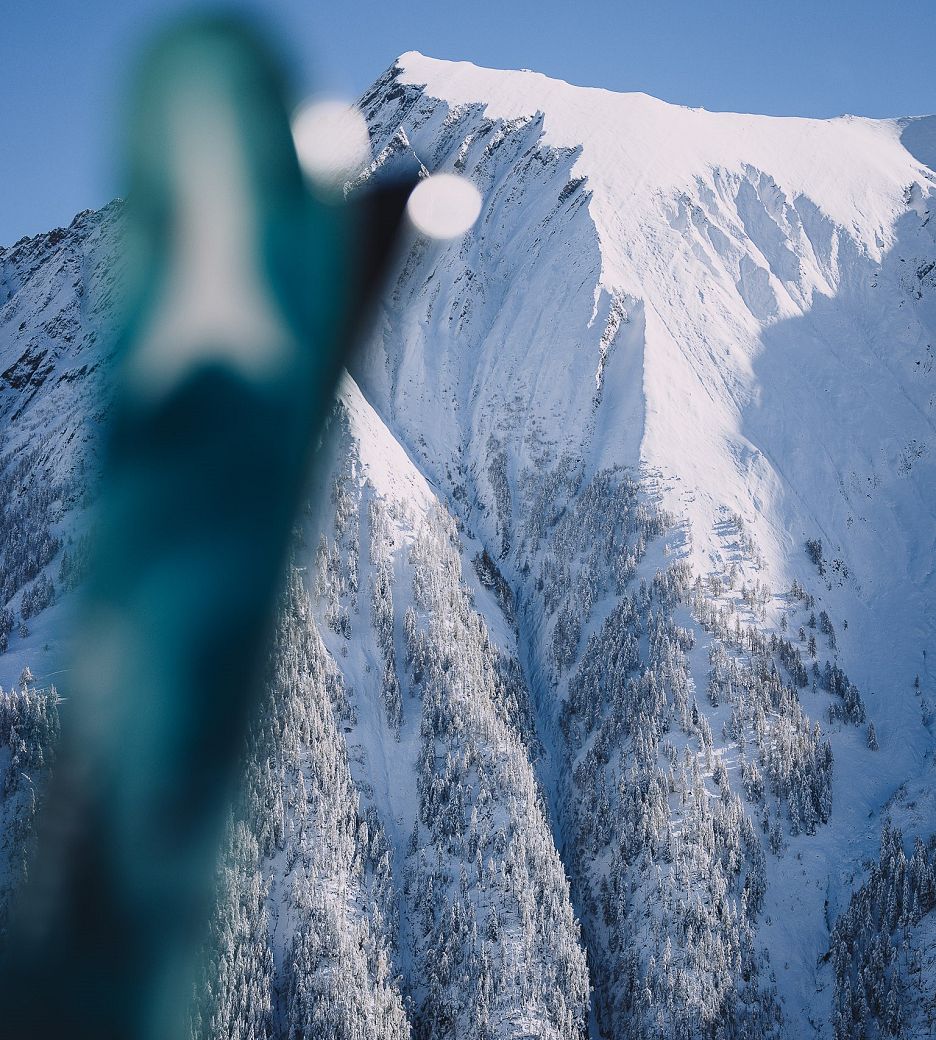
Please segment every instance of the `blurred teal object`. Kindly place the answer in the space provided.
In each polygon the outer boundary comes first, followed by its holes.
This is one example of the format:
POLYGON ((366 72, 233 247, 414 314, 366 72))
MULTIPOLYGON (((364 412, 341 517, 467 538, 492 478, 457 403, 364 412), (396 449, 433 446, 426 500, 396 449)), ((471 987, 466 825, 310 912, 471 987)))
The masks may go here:
POLYGON ((277 61, 249 28, 232 19, 195 20, 171 32, 154 47, 142 70, 129 119, 129 186, 124 256, 130 297, 120 348, 120 376, 110 421, 93 572, 76 641, 78 650, 64 715, 64 746, 44 810, 37 860, 0 975, 0 1034, 5 1037, 167 1040, 185 1033, 196 953, 205 936, 217 851, 251 708, 256 695, 293 521, 306 486, 311 457, 341 366, 389 258, 409 185, 391 185, 350 206, 340 197, 318 197, 303 181, 290 133, 288 95, 277 61))

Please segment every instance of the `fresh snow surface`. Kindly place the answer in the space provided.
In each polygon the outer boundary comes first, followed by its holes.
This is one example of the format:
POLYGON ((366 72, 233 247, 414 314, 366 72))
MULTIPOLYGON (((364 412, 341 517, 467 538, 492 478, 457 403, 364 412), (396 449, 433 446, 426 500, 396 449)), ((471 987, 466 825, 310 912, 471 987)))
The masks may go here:
POLYGON ((399 57, 400 82, 423 86, 427 94, 444 100, 453 107, 483 102, 487 118, 509 121, 542 112, 544 116, 542 145, 555 148, 582 148, 572 173, 587 176, 594 195, 592 210, 605 252, 604 281, 609 288, 623 288, 639 274, 643 256, 631 253, 625 235, 649 223, 661 197, 687 190, 716 170, 741 174, 748 166, 769 172, 776 190, 793 199, 804 194, 833 221, 854 231, 875 258, 892 242, 893 222, 903 209, 901 194, 910 183, 932 179, 932 171, 911 156, 901 142, 902 121, 845 116, 830 120, 714 112, 670 104, 642 93, 618 93, 599 88, 580 87, 533 72, 488 70, 469 63, 434 59, 413 51, 399 57))
MULTIPOLYGON (((584 177, 602 269, 594 285, 596 315, 600 291, 634 301, 631 308, 642 325, 643 418, 634 407, 603 433, 610 442, 599 461, 637 462, 618 425, 641 426, 640 462, 680 473, 699 502, 693 509, 694 533, 705 544, 716 505, 728 504, 746 515, 769 513, 761 535, 778 544, 770 562, 782 567, 806 522, 797 499, 822 499, 831 485, 843 480, 865 510, 886 470, 901 477, 928 455, 933 423, 932 382, 918 377, 936 364, 925 330, 933 312, 929 301, 894 300, 878 279, 913 282, 912 253, 930 246, 927 200, 936 176, 900 143, 905 121, 845 117, 823 120, 715 113, 668 104, 646 95, 578 87, 531 72, 496 71, 410 52, 399 57, 400 82, 421 85, 426 96, 442 99, 451 110, 482 103, 485 119, 509 122, 542 114, 541 148, 576 150, 569 178, 584 177), (835 438, 835 472, 820 468, 801 443, 818 432, 835 438)), ((837 542, 839 526, 865 520, 835 501, 836 517, 816 517, 837 542)), ((933 495, 918 503, 925 550, 933 550, 933 495)), ((904 540, 889 502, 880 538, 904 540)), ((539 399, 568 390, 563 380, 536 388, 539 399)), ((555 347, 565 365, 574 365, 561 341, 555 347)), ((629 393, 622 378, 608 397, 629 393)), ((536 297, 535 282, 522 286, 527 296, 536 297)), ((865 542, 863 557, 880 554, 865 542)), ((813 500, 808 509, 814 517, 822 503, 813 500)))
MULTIPOLYGON (((932 450, 936 409, 936 312, 925 262, 934 249, 929 203, 936 176, 900 143, 907 121, 845 117, 821 120, 715 113, 666 104, 651 97, 574 86, 530 72, 501 72, 409 53, 399 57, 400 80, 443 102, 446 129, 467 106, 500 124, 542 115, 539 149, 574 149, 569 178, 585 177, 592 234, 602 257, 600 272, 580 270, 590 242, 556 241, 547 257, 527 265, 521 252, 529 246, 521 204, 495 268, 518 297, 502 312, 499 296, 470 324, 439 316, 439 284, 424 287, 425 311, 407 297, 407 319, 420 327, 413 337, 397 324, 386 336, 402 343, 395 411, 419 394, 420 406, 397 423, 418 425, 436 468, 483 422, 484 396, 465 418, 439 384, 466 386, 474 397, 491 367, 501 401, 519 387, 521 414, 533 413, 557 443, 586 439, 593 466, 615 463, 661 471, 672 483, 664 504, 689 520, 696 566, 706 571, 725 561, 714 530, 720 509, 731 508, 753 526, 775 585, 787 585, 803 566, 803 540, 818 536, 849 565, 849 576, 822 593, 850 623, 846 640, 862 650, 852 667, 874 687, 911 679, 922 666, 922 649, 934 646, 933 582, 936 553, 936 469, 932 450), (607 309, 604 294, 625 302, 604 370, 601 408, 577 407, 582 386, 592 393, 607 309), (580 318, 585 297, 594 306, 592 328, 580 318), (570 336, 563 311, 579 307, 570 336)), ((464 281, 464 271, 490 260, 484 246, 507 218, 502 195, 536 192, 535 182, 499 169, 478 227, 460 246, 440 255, 434 279, 464 281)), ((433 155, 440 168, 471 155, 462 135, 438 146, 439 116, 407 130, 416 156, 433 155)), ((377 388, 382 377, 361 367, 364 386, 377 388)))
MULTIPOLYGON (((816 964, 828 944, 827 917, 841 911, 863 862, 877 853, 882 810, 905 780, 932 773, 933 738, 911 684, 923 675, 923 699, 936 697, 925 656, 936 654, 936 430, 936 293, 933 280, 935 174, 926 164, 929 120, 804 119, 716 113, 666 104, 651 97, 571 86, 531 72, 494 71, 407 53, 400 57, 387 84, 364 96, 376 157, 372 170, 406 161, 431 172, 453 169, 475 180, 485 196, 480 221, 452 247, 416 249, 388 301, 385 322, 355 374, 384 418, 492 546, 506 530, 514 542, 525 520, 518 505, 522 474, 572 456, 589 474, 613 464, 656 477, 663 504, 683 526, 672 551, 686 555, 697 575, 725 575, 734 561, 743 578, 770 586, 767 627, 777 631, 793 578, 808 586, 837 627, 839 663, 862 690, 882 748, 870 761, 861 731, 834 733, 835 805, 831 823, 769 863, 767 945, 772 951, 785 1014, 798 1030, 827 1018, 830 983, 816 964), (490 437, 505 445, 512 514, 497 517, 490 484, 490 437), (739 514, 757 545, 758 566, 744 565, 724 519, 739 514), (803 550, 806 538, 822 539, 828 568, 821 580, 803 550)), ((708 655, 701 653, 693 678, 704 696, 708 655)), ((792 633, 806 619, 789 613, 792 633)))

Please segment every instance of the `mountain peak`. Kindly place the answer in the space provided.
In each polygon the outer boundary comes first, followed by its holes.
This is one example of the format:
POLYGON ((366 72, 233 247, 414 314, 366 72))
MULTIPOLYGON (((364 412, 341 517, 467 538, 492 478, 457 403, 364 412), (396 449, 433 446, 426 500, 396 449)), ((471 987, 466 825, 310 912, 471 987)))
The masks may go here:
POLYGON ((446 104, 452 112, 467 106, 482 106, 487 119, 506 123, 542 116, 542 146, 581 150, 573 173, 587 180, 592 196, 590 209, 602 243, 606 285, 632 290, 634 278, 629 275, 625 244, 642 235, 637 222, 666 220, 662 211, 680 197, 700 204, 699 191, 715 179, 761 178, 789 205, 804 197, 835 225, 844 228, 868 255, 877 256, 890 245, 894 221, 906 210, 906 192, 915 183, 924 187, 935 179, 931 170, 900 140, 907 121, 846 116, 821 119, 724 113, 670 104, 643 93, 620 93, 596 87, 581 87, 534 72, 485 69, 466 61, 445 61, 412 51, 401 54, 394 66, 396 80, 446 104))
POLYGON ((525 97, 538 90, 548 99, 564 93, 640 99, 652 105, 691 111, 705 111, 671 103, 639 91, 617 92, 602 87, 579 85, 528 68, 518 69, 496 69, 478 65, 470 61, 434 58, 413 49, 400 55, 393 64, 402 71, 407 82, 420 81, 432 90, 445 89, 447 84, 452 89, 478 92, 477 100, 492 94, 497 95, 505 88, 520 88, 525 97))

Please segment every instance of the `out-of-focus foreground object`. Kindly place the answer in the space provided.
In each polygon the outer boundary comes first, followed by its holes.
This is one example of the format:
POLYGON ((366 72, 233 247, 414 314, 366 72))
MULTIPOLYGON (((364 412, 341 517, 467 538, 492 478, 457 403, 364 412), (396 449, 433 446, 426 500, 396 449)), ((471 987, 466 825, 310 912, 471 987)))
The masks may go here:
POLYGON ((422 180, 409 197, 407 205, 407 213, 414 227, 423 234, 431 238, 443 240, 460 237, 474 224, 480 212, 482 200, 478 189, 467 179, 452 173, 438 173, 422 180))
POLYGON ((43 813, 38 855, 0 975, 0 1035, 11 1037, 170 1040, 186 1028, 194 959, 205 934, 219 839, 260 674, 293 519, 302 496, 312 451, 341 366, 389 256, 411 184, 375 191, 351 205, 335 192, 316 195, 303 180, 289 124, 290 101, 277 62, 248 28, 229 19, 202 19, 171 32, 149 53, 131 110, 126 247, 129 304, 121 345, 121 374, 111 417, 93 571, 76 640, 77 656, 65 704, 63 749, 43 813))

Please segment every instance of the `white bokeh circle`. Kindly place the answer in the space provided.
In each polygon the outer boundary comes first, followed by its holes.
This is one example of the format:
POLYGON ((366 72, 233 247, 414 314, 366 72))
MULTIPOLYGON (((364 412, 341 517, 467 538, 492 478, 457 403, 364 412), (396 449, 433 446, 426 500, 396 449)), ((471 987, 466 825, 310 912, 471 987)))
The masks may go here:
POLYGON ((292 120, 292 130, 297 153, 304 175, 317 184, 332 188, 339 187, 362 168, 370 157, 370 140, 366 122, 358 109, 342 100, 321 98, 310 100, 299 107, 292 120))
POLYGON ((461 236, 474 224, 480 213, 482 202, 480 191, 466 178, 450 173, 438 173, 421 180, 409 197, 407 211, 410 219, 417 229, 427 236, 438 239, 451 239, 461 236))

